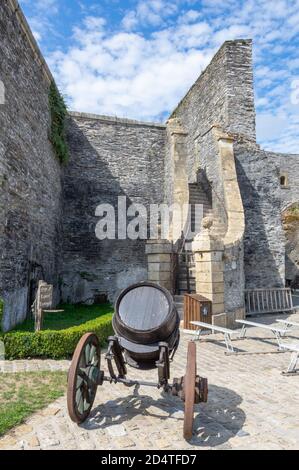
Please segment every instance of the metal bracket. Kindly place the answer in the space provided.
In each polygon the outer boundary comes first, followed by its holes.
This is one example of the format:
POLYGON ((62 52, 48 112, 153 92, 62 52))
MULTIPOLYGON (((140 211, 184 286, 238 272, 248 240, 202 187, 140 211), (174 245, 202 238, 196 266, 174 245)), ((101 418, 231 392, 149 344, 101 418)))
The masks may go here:
POLYGON ((121 347, 119 343, 118 337, 114 336, 108 337, 108 349, 105 357, 107 361, 108 368, 111 378, 115 380, 119 377, 122 378, 126 376, 127 372, 126 366, 121 347), (117 368, 118 376, 116 374, 114 370, 113 363, 113 359, 117 368))
POLYGON ((158 367, 158 373, 159 387, 164 387, 164 389, 167 389, 168 385, 168 381, 170 377, 170 368, 169 349, 168 344, 164 342, 160 342, 159 345, 159 359, 156 363, 157 369, 158 367))
POLYGON ((283 375, 298 375, 299 373, 299 371, 296 370, 297 363, 299 358, 299 352, 293 352, 291 356, 290 362, 288 367, 287 370, 282 372, 283 375))

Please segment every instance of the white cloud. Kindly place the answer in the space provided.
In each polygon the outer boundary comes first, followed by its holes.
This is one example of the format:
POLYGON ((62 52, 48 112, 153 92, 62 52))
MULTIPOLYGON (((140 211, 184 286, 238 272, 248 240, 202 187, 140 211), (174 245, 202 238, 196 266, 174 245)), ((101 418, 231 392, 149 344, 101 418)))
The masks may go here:
POLYGON ((28 21, 30 25, 34 35, 35 39, 39 42, 50 32, 54 35, 54 31, 51 25, 49 18, 58 14, 59 12, 59 0, 35 0, 33 3, 32 0, 19 0, 21 7, 26 6, 31 7, 32 14, 28 17, 28 21))
MULTIPOLYGON (((62 89, 70 98, 70 106, 76 110, 135 117, 143 119, 157 119, 170 109, 174 107, 179 99, 208 63, 211 57, 210 51, 205 54, 192 48, 186 52, 181 51, 175 42, 171 43, 168 33, 162 37, 158 34, 146 40, 141 34, 122 32, 111 34, 104 28, 103 22, 95 18, 92 24, 99 23, 100 27, 96 30, 88 28, 86 22, 83 30, 77 28, 75 32, 76 46, 72 48, 65 54, 60 52, 53 54, 50 58, 50 64, 62 89)), ((195 40, 206 30, 204 25, 193 32, 195 40)), ((185 34, 183 29, 180 33, 182 38, 185 34)))
POLYGON ((159 0, 139 0, 135 10, 131 10, 127 12, 122 21, 123 27, 128 30, 132 30, 141 25, 149 25, 157 27, 164 23, 164 19, 169 17, 177 12, 177 6, 175 1, 159 0))
MULTIPOLYGON (((254 38, 254 50, 258 138, 267 148, 282 149, 282 144, 288 152, 295 148, 298 137, 298 108, 290 103, 291 92, 290 83, 298 74, 299 67, 296 37, 299 27, 298 15, 299 0, 250 0, 242 1, 202 0, 200 10, 196 0, 138 0, 132 9, 124 12, 118 29, 101 16, 90 15, 90 10, 83 9, 87 16, 74 29, 73 45, 65 51, 51 54, 49 62, 60 86, 69 99, 70 107, 76 110, 151 120, 157 120, 167 115, 175 106, 195 80, 221 44, 226 40, 244 37, 254 38)), ((35 27, 36 35, 41 31, 35 27)))

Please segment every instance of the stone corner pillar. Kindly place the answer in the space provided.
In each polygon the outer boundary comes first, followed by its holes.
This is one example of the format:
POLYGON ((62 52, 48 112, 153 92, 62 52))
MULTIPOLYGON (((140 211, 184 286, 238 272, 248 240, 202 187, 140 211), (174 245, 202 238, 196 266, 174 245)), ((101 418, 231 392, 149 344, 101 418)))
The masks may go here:
POLYGON ((153 282, 167 289, 173 294, 175 293, 175 281, 174 258, 174 252, 175 254, 174 246, 172 242, 167 240, 148 240, 146 244, 145 252, 147 256, 148 272, 148 281, 153 282))
POLYGON ((180 239, 182 231, 187 226, 188 220, 188 211, 184 211, 184 207, 188 206, 189 202, 189 186, 188 173, 186 163, 188 159, 187 138, 188 134, 181 123, 180 119, 176 118, 170 118, 167 122, 167 138, 168 142, 167 146, 169 150, 167 153, 167 162, 166 182, 168 201, 173 206, 173 211, 170 226, 170 238, 175 243, 180 239))
POLYGON ((192 250, 194 253, 195 261, 196 283, 196 292, 210 300, 212 303, 212 307, 213 323, 216 324, 218 315, 221 324, 225 323, 225 318, 221 317, 225 315, 224 310, 224 246, 221 240, 212 236, 210 232, 213 222, 212 218, 204 218, 202 225, 203 227, 201 231, 195 238, 192 244, 192 250))

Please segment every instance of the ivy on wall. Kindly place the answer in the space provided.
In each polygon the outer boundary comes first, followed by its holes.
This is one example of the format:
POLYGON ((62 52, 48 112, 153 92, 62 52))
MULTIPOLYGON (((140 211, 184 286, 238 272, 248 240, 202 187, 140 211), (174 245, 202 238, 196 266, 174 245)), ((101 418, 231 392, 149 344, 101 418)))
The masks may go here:
POLYGON ((49 93, 49 102, 51 117, 51 129, 50 140, 54 148, 57 157, 61 163, 67 163, 69 156, 68 145, 66 139, 66 128, 67 108, 65 102, 58 89, 55 83, 53 81, 50 86, 49 93))

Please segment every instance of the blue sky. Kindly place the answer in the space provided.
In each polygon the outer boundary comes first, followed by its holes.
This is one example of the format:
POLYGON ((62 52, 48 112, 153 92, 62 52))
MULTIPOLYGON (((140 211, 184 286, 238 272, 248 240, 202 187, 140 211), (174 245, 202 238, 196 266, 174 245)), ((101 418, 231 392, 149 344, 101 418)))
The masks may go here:
POLYGON ((245 1, 227 0, 125 0, 20 0, 20 3, 44 55, 61 90, 66 97, 70 109, 80 111, 146 120, 162 121, 166 118, 209 62, 214 54, 225 40, 240 38, 252 38, 254 42, 254 64, 258 141, 265 149, 284 152, 299 153, 299 0, 249 0, 245 1))

